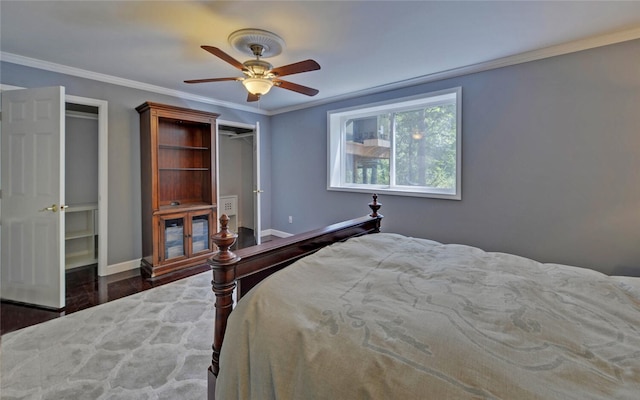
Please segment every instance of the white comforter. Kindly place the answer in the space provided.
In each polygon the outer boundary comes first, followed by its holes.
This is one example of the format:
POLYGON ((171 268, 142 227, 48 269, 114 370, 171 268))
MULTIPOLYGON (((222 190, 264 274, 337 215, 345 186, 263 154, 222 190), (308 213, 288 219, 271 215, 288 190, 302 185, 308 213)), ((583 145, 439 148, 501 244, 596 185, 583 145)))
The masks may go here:
POLYGON ((248 294, 231 314, 221 354, 221 370, 217 382, 216 399, 515 399, 640 399, 640 278, 609 277, 591 270, 552 264, 541 264, 525 258, 458 245, 445 245, 432 241, 382 233, 354 239, 324 249, 271 276, 248 294))

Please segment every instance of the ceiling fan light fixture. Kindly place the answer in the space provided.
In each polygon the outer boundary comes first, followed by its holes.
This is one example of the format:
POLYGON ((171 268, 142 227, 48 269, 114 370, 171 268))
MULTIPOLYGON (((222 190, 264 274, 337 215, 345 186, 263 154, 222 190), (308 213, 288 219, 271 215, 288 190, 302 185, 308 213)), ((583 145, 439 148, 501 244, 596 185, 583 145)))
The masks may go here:
POLYGON ((315 89, 280 79, 280 77, 312 71, 319 70, 320 66, 316 61, 309 59, 274 68, 271 64, 260 58, 278 55, 284 46, 284 41, 276 35, 266 31, 253 29, 243 29, 230 34, 229 40, 233 47, 242 51, 248 50, 255 58, 242 63, 219 48, 203 44, 201 48, 241 71, 244 77, 232 78, 234 77, 185 80, 185 84, 230 81, 241 81, 248 92, 247 102, 254 102, 259 100, 261 96, 267 94, 273 86, 309 96, 315 96, 319 91, 315 89))
POLYGON ((263 77, 268 78, 268 72, 273 68, 271 64, 267 62, 260 60, 249 60, 243 63, 247 71, 242 71, 249 77, 263 77))
POLYGON ((245 87, 247 91, 254 95, 260 96, 265 94, 269 92, 271 88, 274 84, 271 80, 264 78, 245 78, 242 82, 245 87))

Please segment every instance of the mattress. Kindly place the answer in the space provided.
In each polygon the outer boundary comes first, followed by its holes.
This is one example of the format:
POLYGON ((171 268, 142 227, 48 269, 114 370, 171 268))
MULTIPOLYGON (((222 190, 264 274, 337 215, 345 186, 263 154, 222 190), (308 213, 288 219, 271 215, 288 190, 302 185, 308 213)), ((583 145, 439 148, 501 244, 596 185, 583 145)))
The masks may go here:
POLYGON ((514 255, 486 252, 470 246, 446 244, 380 232, 331 245, 269 277, 242 298, 230 316, 221 353, 215 398, 226 399, 512 399, 638 399, 640 391, 640 278, 610 277, 592 270, 556 264, 544 264, 514 255))

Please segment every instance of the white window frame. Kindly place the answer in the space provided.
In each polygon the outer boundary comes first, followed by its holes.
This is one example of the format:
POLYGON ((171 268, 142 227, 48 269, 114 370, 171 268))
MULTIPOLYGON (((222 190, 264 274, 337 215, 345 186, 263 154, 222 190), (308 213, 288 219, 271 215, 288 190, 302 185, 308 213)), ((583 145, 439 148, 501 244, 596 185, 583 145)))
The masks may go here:
MULTIPOLYGON (((394 195, 461 200, 462 165, 462 87, 454 88, 386 101, 341 109, 328 111, 327 116, 328 155, 327 166, 327 190, 367 193, 375 192, 390 195, 394 195), (390 162, 390 185, 359 184, 345 183, 343 179, 345 168, 344 146, 346 138, 345 122, 350 119, 378 115, 384 113, 404 111, 409 109, 441 103, 452 98, 455 99, 456 109, 456 167, 455 188, 451 190, 435 188, 394 185, 395 181, 395 162, 390 162)), ((392 136, 390 152, 395 152, 394 141, 392 136)))

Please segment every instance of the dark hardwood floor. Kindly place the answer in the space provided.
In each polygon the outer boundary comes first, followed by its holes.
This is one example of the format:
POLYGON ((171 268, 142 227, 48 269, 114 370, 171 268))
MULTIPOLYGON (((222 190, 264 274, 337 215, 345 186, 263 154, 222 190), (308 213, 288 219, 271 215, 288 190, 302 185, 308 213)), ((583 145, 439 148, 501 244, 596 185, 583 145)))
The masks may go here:
MULTIPOLYGON (((62 311, 55 311, 4 301, 0 302, 0 333, 3 334, 59 317, 81 310, 114 300, 210 270, 210 266, 206 264, 184 270, 151 280, 143 278, 138 269, 101 277, 97 273, 97 265, 91 265, 70 270, 66 274, 66 308, 62 311)), ((245 228, 239 228, 238 239, 233 249, 243 248, 254 245, 253 230, 245 228)), ((262 241, 270 241, 272 237, 266 237, 262 241)))

